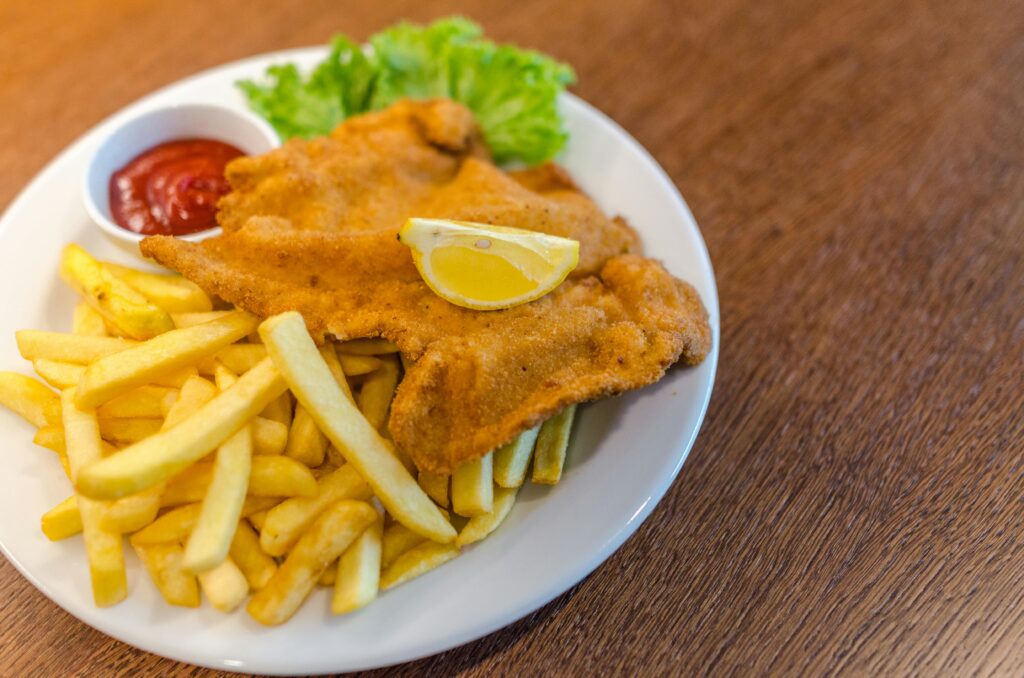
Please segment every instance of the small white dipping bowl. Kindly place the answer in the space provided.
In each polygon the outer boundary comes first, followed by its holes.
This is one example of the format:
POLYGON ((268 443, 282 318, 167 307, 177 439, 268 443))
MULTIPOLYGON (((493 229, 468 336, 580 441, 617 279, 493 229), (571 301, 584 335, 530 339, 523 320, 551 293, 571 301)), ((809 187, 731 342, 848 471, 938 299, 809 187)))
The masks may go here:
MULTIPOLYGON (((145 236, 120 227, 112 220, 109 202, 109 183, 112 175, 140 154, 159 144, 179 139, 196 138, 212 139, 233 145, 247 155, 260 155, 280 145, 280 140, 271 126, 255 115, 216 105, 202 104, 183 104, 146 111, 126 120, 101 142, 88 165, 83 182, 83 197, 88 214, 98 227, 117 244, 140 257, 138 245, 145 236)), ((217 227, 178 237, 190 241, 198 241, 220 233, 221 229, 217 227)))

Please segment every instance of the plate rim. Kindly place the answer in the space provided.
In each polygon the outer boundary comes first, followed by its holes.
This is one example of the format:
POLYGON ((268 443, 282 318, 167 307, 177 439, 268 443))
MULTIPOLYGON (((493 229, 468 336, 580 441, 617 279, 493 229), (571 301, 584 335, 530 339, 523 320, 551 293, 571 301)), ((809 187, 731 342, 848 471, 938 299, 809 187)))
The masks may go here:
MULTIPOLYGON (((652 154, 611 117, 572 92, 563 92, 562 97, 578 108, 651 167, 663 189, 694 230, 699 247, 697 255, 711 286, 702 297, 712 329, 712 347, 705 360, 709 366, 707 385, 702 391, 696 425, 681 442, 672 468, 652 490, 640 509, 596 550, 583 558, 563 576, 538 589, 543 592, 526 599, 511 612, 497 613, 464 634, 455 634, 442 642, 421 642, 406 653, 386 661, 351 665, 342 671, 355 671, 386 667, 414 661, 460 647, 515 623, 544 606, 579 583, 598 568, 629 539, 650 515, 674 483, 702 428, 716 380, 720 345, 720 313, 717 283, 709 251, 699 226, 681 192, 652 154)), ((191 85, 203 78, 222 71, 275 60, 295 60, 326 53, 327 46, 317 45, 266 52, 215 65, 161 86, 117 109, 80 134, 37 171, 23 186, 0 215, 0 241, 15 224, 14 216, 37 184, 41 184, 60 168, 67 158, 86 145, 99 142, 121 118, 135 114, 168 90, 191 85)), ((255 671, 272 675, 321 675, 339 671, 312 657, 305 658, 305 670, 293 665, 259 665, 224 659, 195 658, 168 645, 155 648, 147 639, 131 637, 103 621, 104 609, 86 605, 79 611, 73 601, 67 604, 22 564, 0 539, 0 551, 17 571, 53 603, 78 620, 101 633, 133 647, 170 660, 231 672, 255 671)))

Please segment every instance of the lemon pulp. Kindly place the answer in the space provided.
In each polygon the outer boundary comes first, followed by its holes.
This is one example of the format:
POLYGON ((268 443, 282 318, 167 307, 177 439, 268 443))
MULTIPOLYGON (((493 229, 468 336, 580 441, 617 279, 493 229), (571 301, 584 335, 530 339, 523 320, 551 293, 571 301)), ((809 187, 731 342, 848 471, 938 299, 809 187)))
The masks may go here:
POLYGON ((399 239, 411 249, 414 261, 423 279, 434 292, 454 304, 479 310, 489 310, 505 308, 537 299, 557 287, 578 263, 578 242, 541 233, 491 225, 433 219, 410 219, 399 234, 399 239))

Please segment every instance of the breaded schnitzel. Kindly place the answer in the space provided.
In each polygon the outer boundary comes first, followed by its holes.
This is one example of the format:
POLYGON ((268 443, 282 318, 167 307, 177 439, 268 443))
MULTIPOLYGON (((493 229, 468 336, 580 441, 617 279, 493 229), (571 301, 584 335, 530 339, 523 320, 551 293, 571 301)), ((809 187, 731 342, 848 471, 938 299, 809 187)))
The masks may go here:
POLYGON ((293 140, 264 156, 241 158, 227 165, 227 177, 233 189, 219 204, 218 220, 226 232, 241 228, 251 216, 286 217, 294 229, 347 232, 397 231, 410 216, 446 218, 512 226, 580 240, 580 262, 575 275, 596 273, 605 259, 616 254, 641 251, 636 233, 622 220, 609 219, 577 189, 564 171, 551 164, 508 175, 491 164, 470 111, 448 99, 423 102, 402 101, 381 112, 354 117, 339 125, 331 135, 309 141, 293 140))
POLYGON ((401 102, 381 112, 352 117, 336 128, 331 135, 308 141, 293 139, 274 151, 261 156, 241 158, 229 164, 225 173, 233 190, 219 202, 218 222, 227 232, 239 228, 252 216, 267 215, 286 216, 294 229, 353 232, 396 229, 440 188, 453 179, 468 157, 490 158, 471 113, 466 108, 445 100, 425 102, 401 102))
POLYGON ((436 101, 398 104, 390 109, 344 122, 326 141, 292 142, 269 154, 232 163, 228 175, 235 191, 223 201, 224 235, 197 244, 159 236, 142 242, 143 253, 178 271, 209 292, 263 317, 289 310, 299 310, 315 338, 386 337, 413 361, 395 396, 388 425, 392 438, 423 469, 447 474, 464 461, 481 456, 568 405, 652 384, 675 362, 700 363, 712 344, 706 311, 692 287, 668 274, 658 262, 629 253, 640 251, 637 236, 623 221, 608 218, 554 165, 507 175, 484 160, 475 126, 456 103, 436 101), (419 276, 408 250, 395 239, 398 228, 410 215, 488 221, 575 238, 581 242, 580 268, 554 292, 536 301, 502 311, 479 312, 455 306, 433 294, 419 276))

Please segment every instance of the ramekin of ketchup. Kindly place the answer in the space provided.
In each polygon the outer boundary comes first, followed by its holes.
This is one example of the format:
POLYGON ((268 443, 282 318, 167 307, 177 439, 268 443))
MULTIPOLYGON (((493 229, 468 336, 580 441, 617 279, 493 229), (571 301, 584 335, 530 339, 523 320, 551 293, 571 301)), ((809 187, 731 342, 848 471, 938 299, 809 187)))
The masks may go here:
POLYGON ((277 135, 267 123, 253 114, 225 107, 205 104, 184 104, 164 107, 136 114, 117 127, 98 147, 87 169, 83 187, 84 202, 90 217, 105 233, 134 254, 139 255, 138 244, 143 238, 154 235, 169 235, 197 241, 217 233, 216 208, 218 200, 231 189, 224 175, 226 165, 238 157, 265 153, 280 145, 277 135))
POLYGON ((211 139, 181 139, 158 144, 138 155, 111 176, 109 184, 109 205, 112 218, 122 228, 145 235, 185 235, 209 229, 216 225, 216 203, 230 188, 225 176, 225 168, 228 162, 244 154, 233 145, 211 139))

